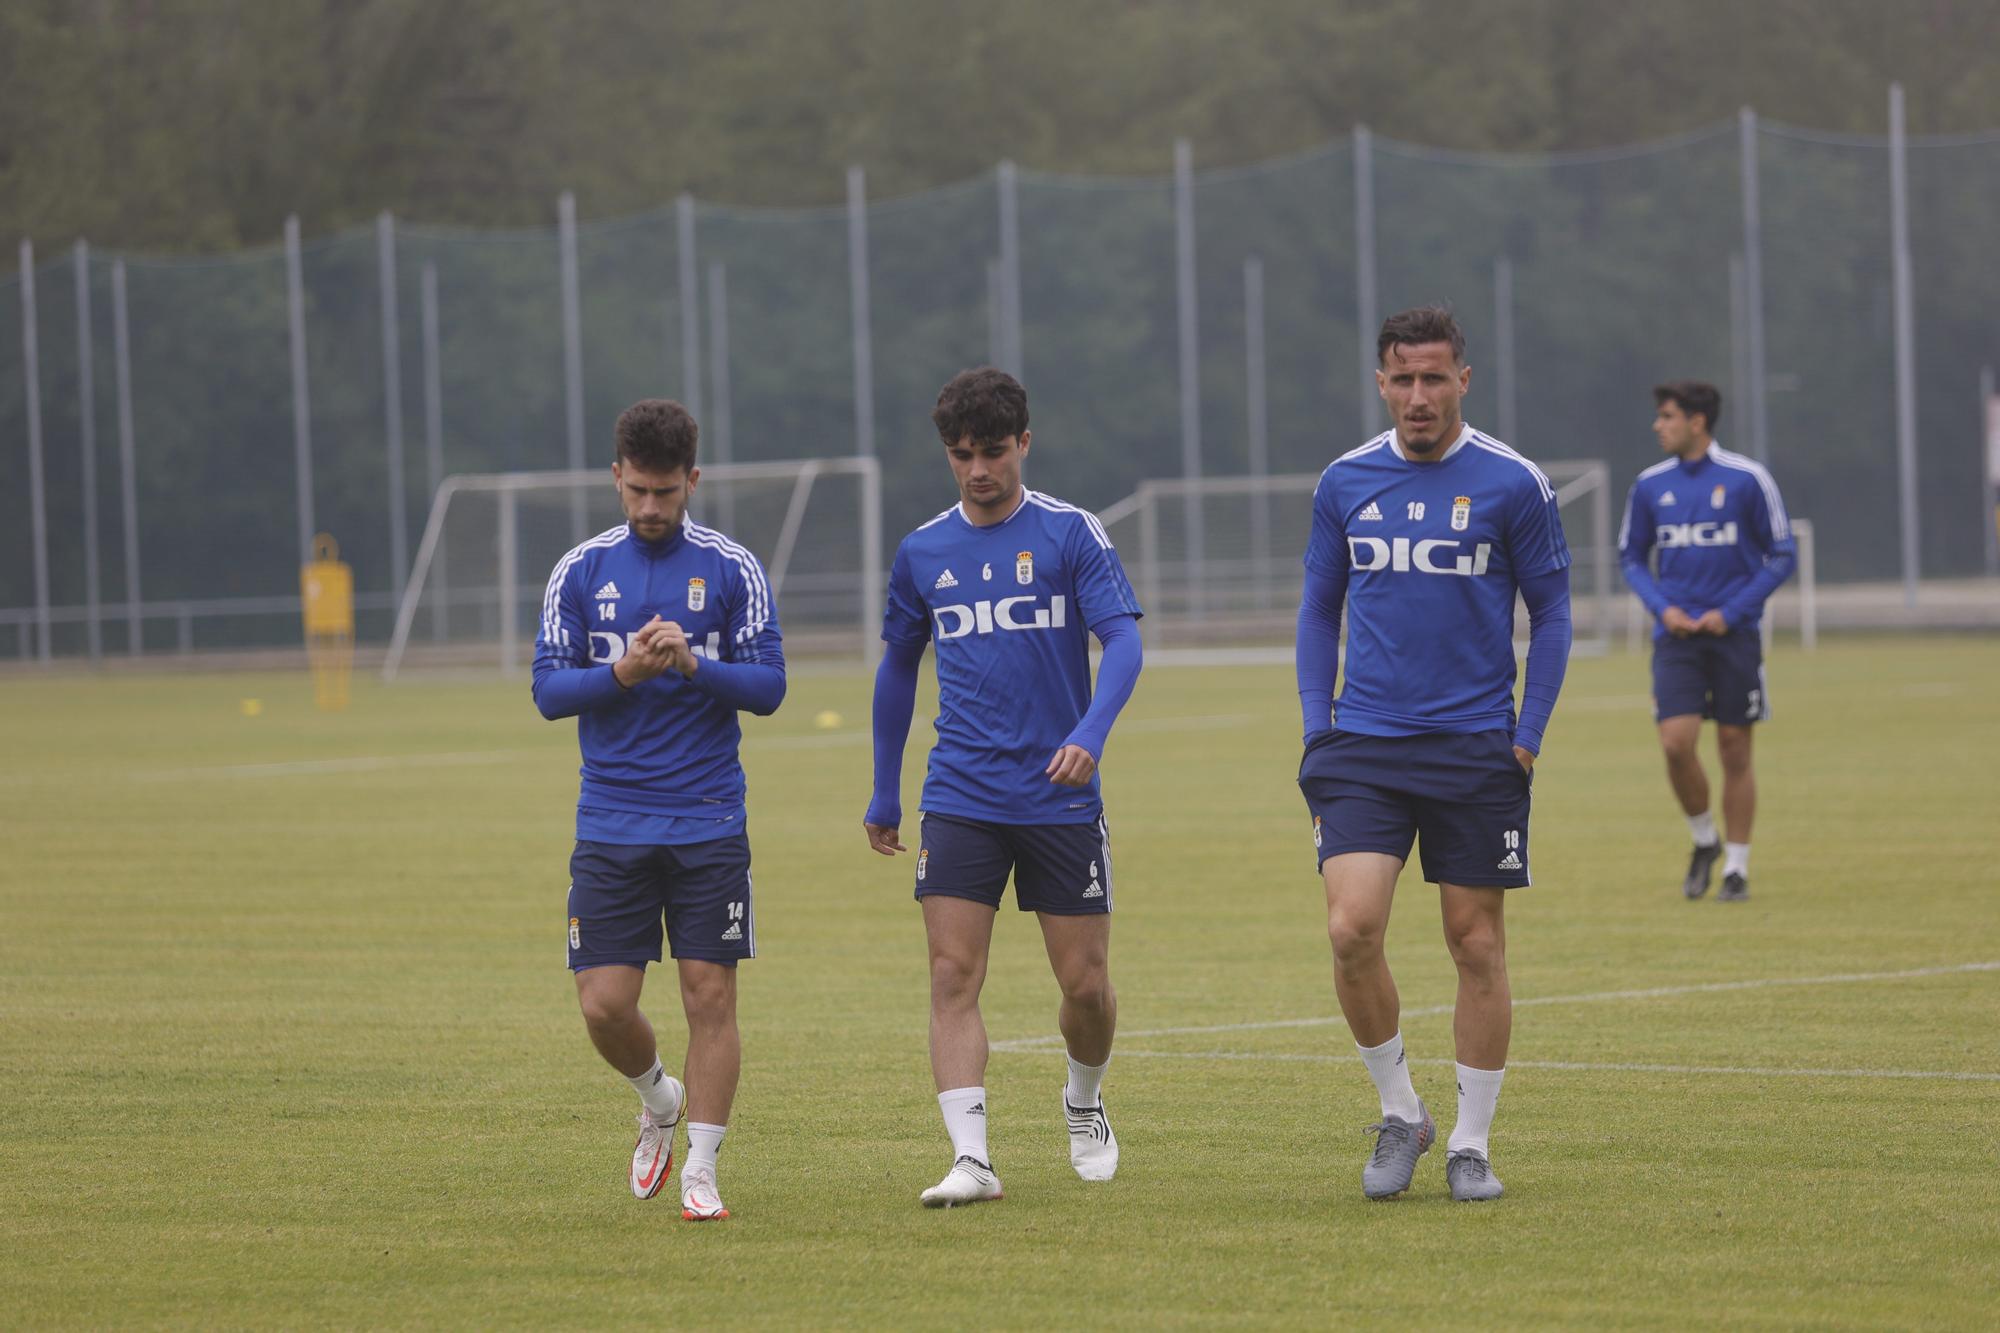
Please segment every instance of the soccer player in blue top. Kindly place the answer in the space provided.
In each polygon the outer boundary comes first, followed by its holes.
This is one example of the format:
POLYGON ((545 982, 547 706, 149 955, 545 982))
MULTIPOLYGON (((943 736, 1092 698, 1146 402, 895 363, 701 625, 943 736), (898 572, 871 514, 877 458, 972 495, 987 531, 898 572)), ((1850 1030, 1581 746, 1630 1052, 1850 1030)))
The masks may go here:
POLYGON ((1462 422, 1460 401, 1470 381, 1462 334, 1448 310, 1430 306, 1388 318, 1379 334, 1377 383, 1394 428, 1332 462, 1316 487, 1295 658, 1306 748, 1299 773, 1325 889, 1339 1003, 1381 1100, 1376 1146, 1362 1174, 1365 1195, 1383 1199, 1409 1188, 1418 1157, 1434 1142, 1434 1121, 1412 1085, 1399 1026, 1399 998, 1382 950, 1393 892, 1414 841, 1420 843, 1423 877, 1439 884, 1445 938, 1459 975, 1454 1018, 1459 1115, 1448 1145, 1447 1181, 1456 1201, 1498 1197, 1487 1146, 1511 1032, 1511 999, 1505 961, 1504 890, 1528 885, 1531 774, 1566 668, 1570 634, 1567 551, 1553 488, 1540 470, 1513 449, 1462 422), (1521 716, 1514 713, 1516 591, 1528 607, 1531 633, 1521 716), (1349 628, 1343 685, 1334 699, 1343 602, 1349 628))
POLYGON ((1096 773, 1109 732, 1140 674, 1139 606, 1114 549, 1095 516, 1021 484, 1031 438, 1026 393, 1013 376, 985 367, 962 372, 944 386, 933 414, 961 499, 916 530, 900 544, 891 571, 874 703, 874 791, 863 822, 870 846, 883 855, 902 853, 900 776, 924 645, 935 647, 940 712, 923 795, 915 884, 930 944, 930 1063, 955 1162, 942 1180, 921 1195, 925 1206, 946 1207, 1002 1197, 988 1147, 987 1040, 978 1005, 997 911, 1011 872, 1019 910, 1035 910, 1062 998, 1058 1018, 1069 1056, 1063 1099, 1073 1169, 1085 1180, 1109 1179, 1119 1153, 1099 1092, 1112 1047, 1117 1006, 1107 967, 1113 865, 1096 773), (1091 633, 1103 646, 1094 694, 1088 654, 1091 633))
POLYGON ((1778 487, 1766 468, 1714 443, 1722 396, 1714 386, 1694 380, 1656 386, 1654 432, 1668 458, 1642 471, 1631 488, 1618 542, 1624 578, 1656 619, 1652 668, 1657 726, 1671 786, 1688 820, 1694 844, 1682 890, 1691 901, 1706 894, 1718 854, 1724 858, 1723 886, 1716 901, 1744 902, 1756 795, 1752 758, 1752 726, 1771 715, 1763 668, 1760 624, 1765 601, 1794 569, 1796 549, 1778 487), (1719 839, 1698 744, 1703 718, 1714 718, 1723 773, 1722 803, 1727 842, 1719 839), (1657 550, 1657 576, 1648 565, 1657 550))
POLYGON ((699 478, 696 422, 679 403, 651 398, 632 405, 617 420, 613 477, 627 521, 571 549, 557 564, 546 588, 533 671, 533 698, 545 718, 576 717, 583 762, 568 902, 568 958, 589 1036, 603 1058, 630 1081, 643 1103, 629 1177, 635 1196, 652 1198, 672 1168, 675 1128, 686 1113, 689 1151, 681 1173, 683 1216, 691 1221, 727 1218, 716 1184, 716 1160, 741 1068, 736 1015, 736 964, 756 951, 738 711, 770 715, 785 697, 785 664, 772 595, 759 561, 741 545, 687 517, 699 478), (652 1027, 638 1006, 648 963, 661 960, 663 916, 689 1030, 683 1082, 663 1073, 652 1027))

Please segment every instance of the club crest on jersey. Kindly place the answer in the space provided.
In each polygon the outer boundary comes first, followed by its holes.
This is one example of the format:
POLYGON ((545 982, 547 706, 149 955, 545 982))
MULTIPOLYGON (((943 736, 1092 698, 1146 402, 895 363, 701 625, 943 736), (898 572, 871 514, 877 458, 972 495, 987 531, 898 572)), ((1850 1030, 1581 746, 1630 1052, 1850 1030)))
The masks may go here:
POLYGON ((691 577, 688 582, 687 601, 688 610, 699 612, 705 608, 706 596, 706 584, 705 579, 698 577, 691 577))
POLYGON ((1719 510, 1725 506, 1726 494, 1726 487, 1719 482, 1713 489, 1711 495, 1711 507, 1719 510))
POLYGON ((1033 555, 1031 551, 1022 551, 1017 554, 1015 572, 1017 583, 1024 586, 1032 584, 1034 580, 1033 555))
POLYGON ((1464 531, 1468 529, 1471 503, 1470 497, 1461 495, 1454 499, 1450 520, 1451 530, 1464 531))

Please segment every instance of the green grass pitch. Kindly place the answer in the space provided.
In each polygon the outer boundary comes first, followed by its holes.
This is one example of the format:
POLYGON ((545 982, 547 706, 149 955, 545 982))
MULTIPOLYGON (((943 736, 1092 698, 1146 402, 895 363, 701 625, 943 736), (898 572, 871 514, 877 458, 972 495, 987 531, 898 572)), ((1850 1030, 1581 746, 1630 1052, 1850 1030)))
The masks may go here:
MULTIPOLYGON (((996 1049, 987 1077, 1004 1203, 937 1213, 915 1200, 949 1163, 925 1062, 926 979, 909 863, 870 855, 858 826, 869 783, 864 675, 800 670, 777 717, 746 722, 761 957, 742 972, 746 1071, 720 1168, 730 1222, 683 1224, 671 1194, 638 1203, 624 1184, 636 1099, 589 1049, 562 963, 575 730, 538 719, 521 680, 359 681, 349 713, 318 715, 296 676, 18 676, 1 684, 0 825, 0 1322, 10 1326, 1194 1326, 1991 1327, 2000 1260, 2000 650, 1992 640, 1834 640, 1812 657, 1781 649, 1769 669, 1777 717, 1758 737, 1762 806, 1747 906, 1681 900, 1685 839, 1654 749, 1643 658, 1574 662, 1537 780, 1535 887, 1509 898, 1517 1031, 1493 1141, 1504 1201, 1451 1205, 1435 1150, 1402 1200, 1369 1204, 1357 1186, 1375 1101, 1336 1009, 1307 819, 1294 785, 1299 717, 1287 668, 1152 668, 1143 680, 1105 764, 1119 898, 1112 957, 1123 1028, 1105 1094, 1125 1149, 1118 1179, 1087 1187, 1067 1168, 1052 985, 1032 922, 1005 906, 984 1007, 996 1049)), ((1432 890, 1407 874, 1390 934, 1418 1087, 1450 1129, 1450 973, 1432 890)), ((672 1066, 681 1045, 677 1003, 666 989, 650 1004, 672 1066)), ((918 726, 905 791, 912 809, 929 729, 918 726)))

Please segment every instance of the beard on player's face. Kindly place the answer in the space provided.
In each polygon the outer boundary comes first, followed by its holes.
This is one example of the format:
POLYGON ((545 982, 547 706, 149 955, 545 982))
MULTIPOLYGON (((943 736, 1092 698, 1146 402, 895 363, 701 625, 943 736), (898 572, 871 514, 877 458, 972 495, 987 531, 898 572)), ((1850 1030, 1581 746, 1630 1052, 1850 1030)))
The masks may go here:
POLYGON ((947 448, 947 457, 964 503, 969 507, 988 508, 1001 505, 1014 498, 1020 490, 1022 464, 1026 451, 1025 437, 1009 437, 1005 440, 984 444, 973 444, 969 439, 947 448))

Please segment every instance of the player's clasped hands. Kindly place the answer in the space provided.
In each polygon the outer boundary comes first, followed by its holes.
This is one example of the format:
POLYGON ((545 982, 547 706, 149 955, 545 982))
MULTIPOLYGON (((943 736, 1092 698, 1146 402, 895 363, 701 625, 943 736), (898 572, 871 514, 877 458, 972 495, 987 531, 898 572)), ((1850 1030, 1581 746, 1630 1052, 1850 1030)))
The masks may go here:
POLYGON ((1668 606, 1661 617, 1662 623, 1671 636, 1682 638, 1698 635, 1726 635, 1729 631, 1728 623, 1719 609, 1711 609, 1698 618, 1690 616, 1678 606, 1668 606))
POLYGON ((673 670, 685 677, 694 675, 696 660, 680 625, 655 616, 633 635, 625 653, 613 666, 618 678, 627 688, 673 670))

